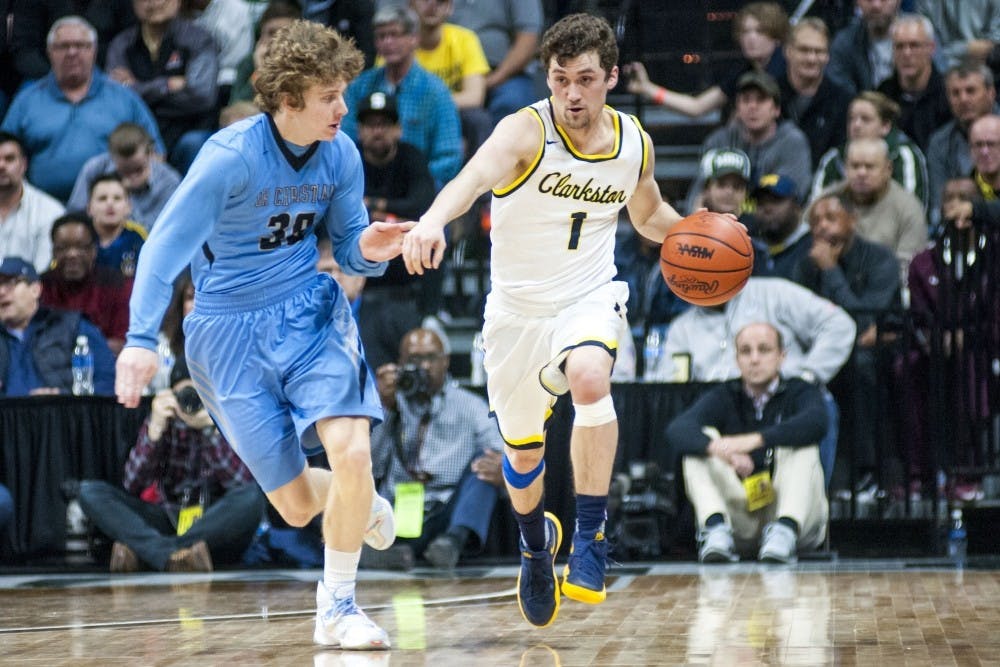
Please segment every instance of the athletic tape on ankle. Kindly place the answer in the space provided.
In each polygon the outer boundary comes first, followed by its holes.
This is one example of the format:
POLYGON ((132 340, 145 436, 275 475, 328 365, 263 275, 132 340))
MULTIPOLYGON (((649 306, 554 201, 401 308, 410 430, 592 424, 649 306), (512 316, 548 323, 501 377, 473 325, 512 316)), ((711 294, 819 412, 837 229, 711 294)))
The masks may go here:
POLYGON ((513 467, 505 453, 503 457, 502 467, 505 480, 513 487, 518 489, 522 489, 526 488, 543 472, 545 465, 544 459, 540 460, 537 466, 527 473, 518 473, 513 467))
POLYGON ((574 426, 591 427, 599 426, 605 424, 615 421, 617 417, 612 397, 608 394, 594 403, 583 405, 574 403, 575 413, 574 426))

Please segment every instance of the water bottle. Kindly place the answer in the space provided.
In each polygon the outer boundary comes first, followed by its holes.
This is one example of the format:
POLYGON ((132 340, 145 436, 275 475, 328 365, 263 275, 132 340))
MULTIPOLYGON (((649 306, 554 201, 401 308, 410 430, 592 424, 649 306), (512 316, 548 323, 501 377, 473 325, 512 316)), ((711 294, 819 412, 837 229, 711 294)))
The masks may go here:
POLYGON ((172 370, 175 364, 175 358, 170 346, 169 341, 165 338, 161 337, 158 343, 157 349, 158 357, 158 369, 150 384, 146 389, 146 393, 153 394, 163 389, 167 389, 171 387, 170 381, 172 370))
POLYGON ((952 510, 947 543, 947 555, 950 560, 961 568, 965 562, 967 550, 967 533, 963 519, 962 510, 957 508, 952 510))
POLYGON ((649 330, 646 336, 644 346, 644 358, 643 374, 644 380, 648 382, 656 380, 660 364, 662 337, 660 329, 654 327, 649 330))
POLYGON ((484 344, 484 340, 482 332, 477 332, 473 338, 470 354, 470 384, 476 386, 480 386, 484 384, 486 379, 484 364, 485 349, 484 344))
POLYGON ((72 360, 72 393, 77 396, 94 394, 94 361, 89 345, 89 339, 84 335, 79 335, 76 339, 72 360))

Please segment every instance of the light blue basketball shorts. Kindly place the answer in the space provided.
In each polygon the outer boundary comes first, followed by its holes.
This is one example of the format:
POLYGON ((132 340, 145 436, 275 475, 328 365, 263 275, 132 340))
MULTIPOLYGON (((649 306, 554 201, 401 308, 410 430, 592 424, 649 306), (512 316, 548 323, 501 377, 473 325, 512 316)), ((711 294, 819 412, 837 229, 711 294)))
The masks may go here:
POLYGON ((305 469, 306 457, 322 450, 314 424, 323 417, 357 416, 371 418, 373 427, 381 421, 383 415, 374 377, 366 364, 358 330, 346 298, 333 279, 322 273, 306 285, 299 285, 286 293, 234 297, 230 295, 195 295, 195 309, 184 321, 186 355, 193 382, 224 435, 267 493, 296 478, 305 469))

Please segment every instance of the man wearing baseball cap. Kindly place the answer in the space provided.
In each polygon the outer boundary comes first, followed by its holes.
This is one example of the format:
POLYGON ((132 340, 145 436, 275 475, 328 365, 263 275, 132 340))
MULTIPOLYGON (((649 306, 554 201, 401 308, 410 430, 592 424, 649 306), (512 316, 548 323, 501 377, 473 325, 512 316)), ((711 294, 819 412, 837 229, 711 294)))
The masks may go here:
POLYGON ((790 279, 801 258, 809 252, 810 245, 808 225, 802 220, 802 213, 797 194, 798 190, 796 181, 784 174, 771 173, 761 176, 756 182, 753 193, 756 204, 753 227, 756 236, 764 247, 754 246, 759 254, 762 249, 766 274, 790 279))
POLYGON ((705 183, 703 205, 710 211, 721 213, 731 213, 739 218, 748 192, 751 170, 750 160, 743 151, 726 149, 711 150, 702 158, 701 167, 705 183))
MULTIPOLYGON (((811 174, 811 153, 808 140, 801 130, 790 121, 781 120, 780 91, 774 78, 764 72, 752 71, 744 74, 738 80, 732 121, 712 132, 702 144, 702 156, 714 149, 741 150, 750 158, 753 179, 762 174, 781 171, 794 174, 811 174)), ((694 211, 700 206, 703 192, 704 179, 700 173, 688 194, 688 211, 694 211)), ((798 188, 800 198, 807 193, 809 184, 805 178, 798 188)))
POLYGON ((94 359, 94 386, 96 394, 114 395, 114 358, 104 338, 98 329, 78 312, 58 310, 40 306, 41 285, 35 267, 23 258, 7 256, 0 263, 0 396, 22 396, 38 394, 70 394, 72 387, 72 356, 77 336, 87 336, 94 359))
MULTIPOLYGON (((377 90, 361 100, 357 112, 359 145, 365 177, 365 203, 373 220, 416 220, 431 205, 435 192, 435 186, 426 157, 414 146, 401 140, 402 131, 395 98, 377 90)), ((407 273, 401 257, 390 260, 387 271, 381 276, 368 278, 362 294, 358 316, 360 332, 368 361, 374 369, 397 358, 401 336, 418 325, 429 310, 426 302, 438 300, 436 296, 425 296, 441 285, 433 281, 437 276, 418 276, 407 273)))

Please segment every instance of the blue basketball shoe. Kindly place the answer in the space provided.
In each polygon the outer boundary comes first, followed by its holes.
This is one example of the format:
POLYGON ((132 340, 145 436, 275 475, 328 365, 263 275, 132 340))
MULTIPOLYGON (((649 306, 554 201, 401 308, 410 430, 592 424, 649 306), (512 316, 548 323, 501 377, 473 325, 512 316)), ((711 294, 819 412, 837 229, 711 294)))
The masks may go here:
POLYGON ((603 531, 598 531, 594 539, 588 540, 574 534, 570 555, 564 570, 564 576, 561 588, 563 593, 570 599, 589 604, 598 604, 606 600, 606 590, 604 582, 608 550, 608 543, 603 531))
POLYGON ((518 604, 524 618, 530 623, 538 627, 549 626, 555 619, 559 610, 560 592, 554 562, 555 557, 561 544, 562 536, 561 524, 555 515, 545 511, 546 531, 546 547, 539 551, 532 551, 527 548, 522 539, 520 543, 521 553, 521 566, 518 578, 518 604))

